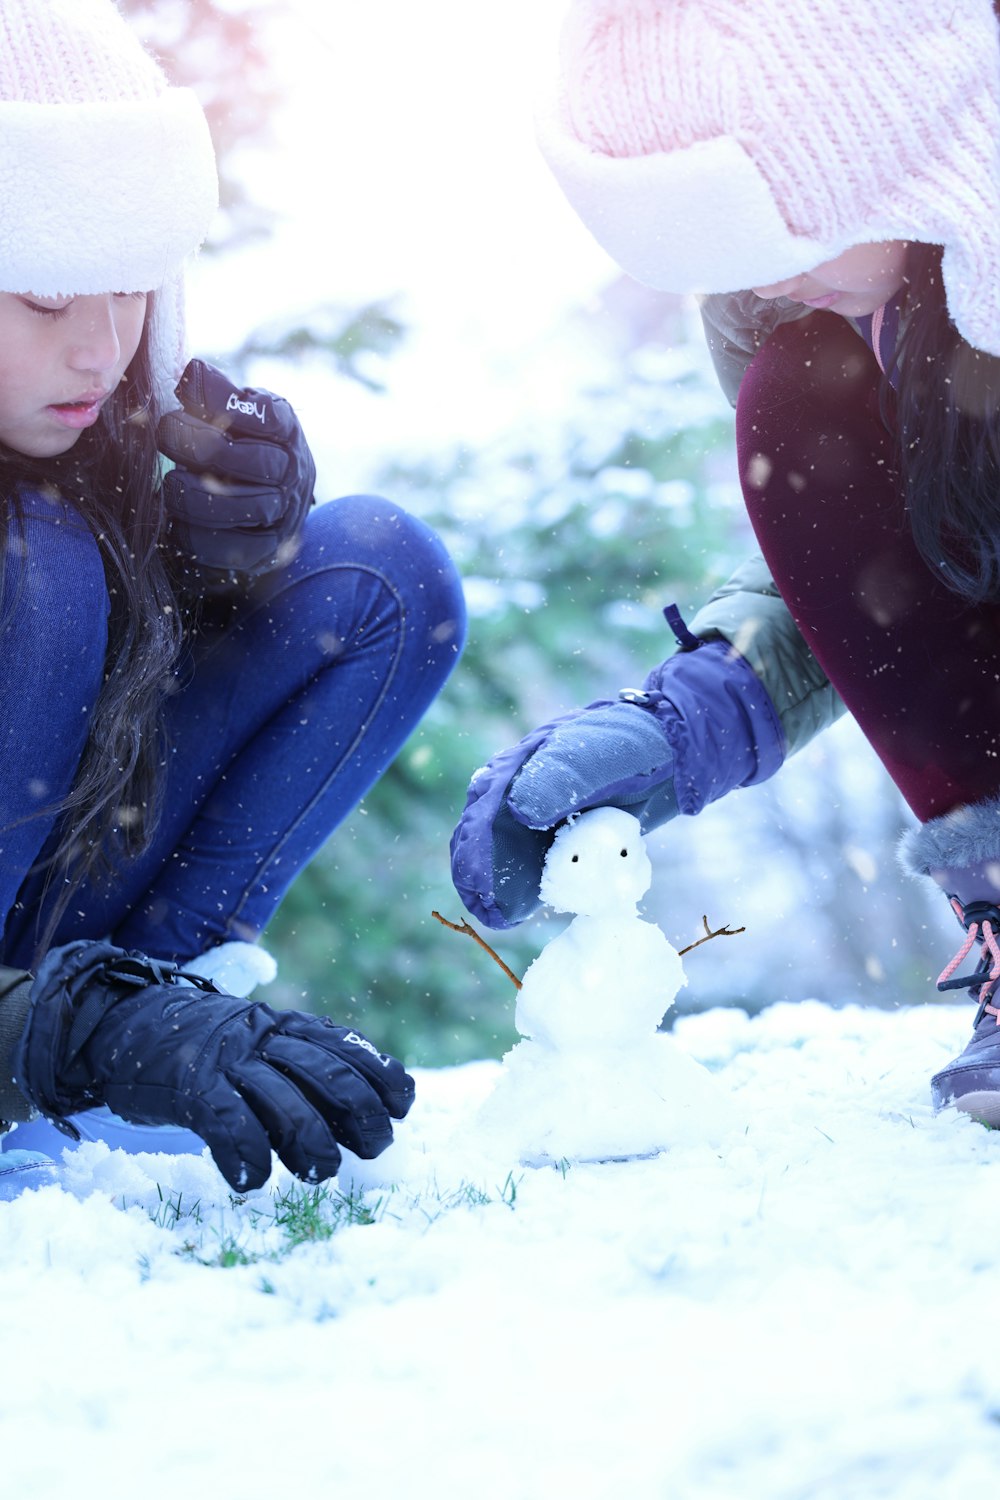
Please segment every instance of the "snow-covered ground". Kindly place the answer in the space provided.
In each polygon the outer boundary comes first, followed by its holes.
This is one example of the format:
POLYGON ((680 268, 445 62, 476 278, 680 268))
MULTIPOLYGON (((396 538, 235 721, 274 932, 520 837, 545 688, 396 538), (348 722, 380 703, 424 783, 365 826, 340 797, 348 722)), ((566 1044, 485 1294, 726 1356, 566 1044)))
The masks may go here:
POLYGON ((1000 1465, 1000 1408, 995 1259, 1000 1238, 1000 1146, 994 1133, 928 1107, 927 1076, 964 1043, 971 1015, 966 1007, 835 1011, 811 1002, 777 1005, 751 1020, 735 1007, 682 1020, 675 1035, 731 1095, 739 1119, 719 1148, 691 1144, 646 1161, 530 1170, 504 1157, 475 1127, 476 1110, 498 1074, 496 1062, 420 1074, 411 1135, 429 1175, 405 1188, 355 1193, 349 1215, 331 1188, 311 1214, 310 1192, 281 1174, 268 1189, 234 1205, 207 1158, 126 1157, 91 1144, 67 1160, 72 1194, 52 1187, 0 1206, 2 1397, 0 1401, 0 1494, 12 1497, 136 1497, 410 1496, 518 1500, 937 1500, 994 1494, 1000 1465))

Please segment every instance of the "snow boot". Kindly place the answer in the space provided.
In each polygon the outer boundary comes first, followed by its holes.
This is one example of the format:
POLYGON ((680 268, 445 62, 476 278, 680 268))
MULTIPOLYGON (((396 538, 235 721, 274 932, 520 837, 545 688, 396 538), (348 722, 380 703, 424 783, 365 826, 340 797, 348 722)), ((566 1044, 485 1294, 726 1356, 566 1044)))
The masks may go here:
MULTIPOLYGON (((31 1151, 48 1153, 59 1162, 64 1151, 77 1149, 82 1143, 103 1142, 111 1149, 133 1154, 201 1155, 205 1148, 205 1142, 193 1132, 181 1126, 141 1124, 125 1120, 105 1106, 81 1113, 75 1113, 67 1117, 75 1132, 75 1138, 69 1137, 48 1119, 41 1115, 18 1125, 17 1144, 31 1151)), ((6 1159, 0 1156, 0 1165, 6 1159)))
POLYGON ((937 1108, 954 1105, 991 1127, 1000 1127, 1000 993, 1000 906, 982 898, 963 902, 948 890, 952 906, 967 935, 955 956, 939 977, 937 987, 942 992, 966 988, 978 1003, 972 1037, 963 1052, 932 1078, 932 1097, 937 1108), (981 949, 974 971, 955 977, 956 973, 976 943, 981 949))
POLYGON ((8 1137, 4 1137, 0 1145, 0 1202, 13 1200, 27 1190, 60 1184, 60 1176, 56 1163, 49 1157, 38 1152, 7 1147, 5 1143, 8 1137))
POLYGON ((930 1080, 935 1108, 955 1107, 990 1127, 1000 1128, 1000 799, 961 808, 927 823, 904 837, 900 851, 901 862, 907 873, 928 877, 945 893, 966 935, 960 947, 938 978, 937 987, 942 994, 965 989, 978 1004, 971 1038, 964 1050, 930 1080), (973 971, 958 973, 975 948, 979 951, 973 971))

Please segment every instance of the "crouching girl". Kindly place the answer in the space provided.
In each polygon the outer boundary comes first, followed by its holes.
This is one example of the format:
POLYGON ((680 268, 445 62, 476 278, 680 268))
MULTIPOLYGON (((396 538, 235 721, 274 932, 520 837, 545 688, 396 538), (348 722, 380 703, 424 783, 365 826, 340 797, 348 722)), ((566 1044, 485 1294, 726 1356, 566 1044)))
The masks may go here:
POLYGON ((354 1031, 324 1018, 247 1002, 260 951, 252 946, 292 880, 390 763, 456 663, 464 634, 461 589, 445 549, 426 527, 385 500, 354 496, 312 510, 315 470, 304 435, 288 403, 266 391, 238 389, 210 365, 183 359, 182 266, 203 238, 216 203, 216 172, 205 120, 191 92, 171 86, 108 0, 6 0, 0 12, 0 151, 15 167, 4 172, 0 256, 0 963, 0 1130, 19 1121, 0 1154, 0 1194, 46 1171, 24 1148, 39 1114, 66 1130, 158 1150, 208 1143, 227 1181, 243 1190, 266 1180, 273 1149, 296 1175, 317 1180, 336 1173, 341 1142, 365 1157, 378 1154, 412 1101, 412 1082, 401 1065, 354 1031))

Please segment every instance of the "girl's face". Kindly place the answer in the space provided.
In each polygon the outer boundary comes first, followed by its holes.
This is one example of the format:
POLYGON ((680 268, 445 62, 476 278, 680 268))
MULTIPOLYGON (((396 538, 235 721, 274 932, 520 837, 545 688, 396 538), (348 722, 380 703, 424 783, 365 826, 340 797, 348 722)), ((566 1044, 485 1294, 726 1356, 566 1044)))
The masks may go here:
POLYGON ((875 312, 900 289, 904 281, 907 244, 900 241, 885 241, 853 246, 835 258, 805 272, 776 283, 752 288, 755 294, 766 299, 784 297, 812 308, 829 310, 846 317, 858 317, 875 312))
POLYGON ((146 309, 146 294, 105 294, 70 297, 42 297, 29 294, 0 293, 0 440, 15 452, 34 458, 54 457, 69 452, 82 431, 98 421, 102 406, 126 372, 140 345, 146 309))

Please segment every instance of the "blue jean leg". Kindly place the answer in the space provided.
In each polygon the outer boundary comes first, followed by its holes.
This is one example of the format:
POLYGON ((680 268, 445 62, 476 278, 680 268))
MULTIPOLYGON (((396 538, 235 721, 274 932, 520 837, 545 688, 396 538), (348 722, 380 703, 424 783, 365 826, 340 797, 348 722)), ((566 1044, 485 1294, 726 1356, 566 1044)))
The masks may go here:
POLYGON ((288 568, 258 583, 226 628, 201 632, 167 707, 169 750, 165 808, 152 847, 139 860, 123 865, 110 889, 83 888, 59 926, 56 942, 108 934, 120 945, 182 962, 222 940, 256 937, 273 914, 289 884, 390 763, 430 705, 459 656, 464 635, 464 605, 458 576, 441 543, 429 528, 384 499, 351 497, 319 507, 307 520, 301 552, 288 568))
POLYGON ((0 927, 6 942, 21 888, 55 824, 56 814, 51 810, 70 790, 87 736, 89 716, 102 684, 106 652, 109 599, 99 546, 82 518, 70 505, 29 492, 22 499, 22 516, 10 518, 3 561, 0 600, 0 927))

